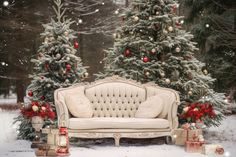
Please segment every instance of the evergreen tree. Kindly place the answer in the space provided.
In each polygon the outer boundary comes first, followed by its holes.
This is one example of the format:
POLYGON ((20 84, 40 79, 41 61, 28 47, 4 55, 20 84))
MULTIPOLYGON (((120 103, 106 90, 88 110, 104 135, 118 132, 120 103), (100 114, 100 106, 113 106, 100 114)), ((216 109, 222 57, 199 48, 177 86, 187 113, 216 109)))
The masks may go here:
MULTIPOLYGON (((190 105, 192 103, 204 103, 214 107, 214 110, 221 111, 212 113, 214 116, 204 116, 200 118, 207 126, 215 125, 219 125, 223 115, 221 113, 224 102, 224 94, 214 92, 211 87, 215 79, 213 79, 205 68, 205 64, 201 62, 194 57, 194 52, 199 50, 195 47, 196 43, 192 41, 193 35, 182 29, 182 21, 183 17, 177 16, 176 12, 178 5, 174 0, 134 0, 131 9, 123 14, 122 17, 124 23, 122 27, 118 28, 114 36, 116 36, 115 40, 114 47, 106 51, 107 56, 105 58, 105 72, 97 75, 100 78, 116 74, 126 78, 134 79, 143 83, 150 82, 154 82, 160 86, 174 89, 180 92, 181 104, 179 108, 179 115, 183 112, 183 108, 190 105)), ((179 116, 181 123, 187 122, 192 122, 196 120, 179 116)))
POLYGON ((25 103, 21 111, 22 115, 16 119, 21 122, 19 130, 19 137, 25 139, 33 139, 35 136, 34 130, 32 127, 30 120, 32 116, 38 115, 45 118, 45 125, 47 125, 51 122, 47 119, 55 117, 51 111, 55 111, 55 107, 53 103, 54 99, 53 95, 55 90, 59 88, 64 87, 70 86, 75 83, 80 81, 88 75, 86 71, 86 67, 83 67, 82 63, 80 58, 75 55, 79 46, 78 41, 77 43, 75 33, 71 28, 70 30, 70 26, 74 22, 64 17, 65 9, 62 9, 63 5, 60 0, 54 0, 55 5, 53 8, 56 14, 56 20, 52 19, 50 23, 44 25, 45 31, 41 35, 44 40, 41 46, 39 47, 37 55, 32 61, 34 65, 34 73, 30 76, 32 79, 31 83, 27 89, 27 96, 29 101, 25 103))
POLYGON ((196 1, 192 0, 180 0, 182 5, 188 13, 185 20, 187 24, 192 25, 192 30, 194 37, 198 44, 200 48, 201 55, 203 56, 203 60, 207 63, 207 67, 212 74, 212 75, 218 79, 215 83, 216 90, 225 90, 225 92, 230 89, 232 91, 228 92, 231 96, 235 93, 236 84, 236 46, 235 41, 236 37, 235 24, 235 1, 229 0, 200 0, 196 1))

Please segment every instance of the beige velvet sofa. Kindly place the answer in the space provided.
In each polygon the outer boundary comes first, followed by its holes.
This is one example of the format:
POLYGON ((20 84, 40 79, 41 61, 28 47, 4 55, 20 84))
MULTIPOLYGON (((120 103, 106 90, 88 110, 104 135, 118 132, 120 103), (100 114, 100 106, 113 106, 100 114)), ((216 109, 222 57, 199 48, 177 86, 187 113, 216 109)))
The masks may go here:
MULTIPOLYGON (((178 126, 177 109, 179 102, 179 96, 177 92, 171 89, 163 88, 153 84, 141 84, 134 81, 121 78, 117 76, 110 77, 88 84, 76 84, 67 88, 61 88, 55 91, 54 95, 55 103, 58 119, 58 127, 63 126, 68 127, 70 137, 89 138, 114 138, 117 146, 119 145, 120 138, 144 138, 167 137, 172 137, 173 131, 178 126), (83 94, 89 99, 92 110, 92 115, 88 118, 82 118, 74 117, 69 110, 65 98, 76 97, 80 98, 81 92, 76 91, 82 86, 84 89, 83 94), (164 104, 160 113, 157 117, 151 118, 137 118, 135 115, 140 105, 150 97, 157 95, 164 94, 162 98, 164 104)), ((149 111, 152 110, 149 106, 149 111)))

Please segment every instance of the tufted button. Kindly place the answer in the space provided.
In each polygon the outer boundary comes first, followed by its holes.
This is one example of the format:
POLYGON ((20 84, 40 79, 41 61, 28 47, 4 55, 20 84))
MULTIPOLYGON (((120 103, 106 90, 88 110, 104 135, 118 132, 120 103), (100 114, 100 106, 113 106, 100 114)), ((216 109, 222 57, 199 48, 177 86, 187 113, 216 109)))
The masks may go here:
POLYGON ((94 103, 94 101, 91 101, 91 103, 94 103))
POLYGON ((122 103, 123 104, 124 104, 123 100, 122 103))
POLYGON ((127 97, 127 95, 124 96, 127 97))
POLYGON ((100 103, 100 101, 97 102, 100 103))
POLYGON ((109 110, 109 108, 106 109, 109 110))
POLYGON ((135 109, 138 110, 138 107, 135 109))
POLYGON ((137 101, 132 102, 135 104, 136 102, 137 101))
POLYGON ((103 97, 102 93, 101 96, 102 97, 103 97))
POLYGON ((118 96, 121 97, 121 95, 118 96))
POLYGON ((96 97, 96 93, 94 96, 96 97))
POLYGON ((113 97, 115 97, 115 94, 113 94, 113 97))
POLYGON ((126 111, 128 109, 125 108, 124 110, 126 111))
POLYGON ((128 100, 128 105, 130 103, 128 100))
POLYGON ((109 94, 106 95, 109 97, 109 94))
POLYGON ((141 101, 139 101, 139 104, 141 104, 141 101))
POLYGON ((106 101, 103 102, 106 103, 106 101))
POLYGON ((118 101, 115 102, 118 103, 118 101))
POLYGON ((103 108, 101 108, 101 111, 103 111, 103 108))
POLYGON ((134 95, 131 95, 131 99, 133 96, 134 95))
POLYGON ((138 94, 135 96, 138 97, 138 94))
POLYGON ((94 109, 97 110, 97 108, 94 109))
POLYGON ((112 100, 109 102, 112 103, 112 100))
POLYGON ((118 109, 121 110, 121 108, 118 109))
POLYGON ((132 111, 133 109, 134 108, 129 109, 132 111))
POLYGON ((113 111, 115 111, 115 108, 113 108, 113 111))

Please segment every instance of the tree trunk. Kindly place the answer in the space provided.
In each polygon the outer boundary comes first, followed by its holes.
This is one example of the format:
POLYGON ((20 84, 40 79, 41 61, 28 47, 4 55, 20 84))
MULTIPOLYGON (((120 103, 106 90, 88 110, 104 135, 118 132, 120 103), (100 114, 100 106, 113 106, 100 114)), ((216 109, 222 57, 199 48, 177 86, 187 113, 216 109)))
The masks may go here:
POLYGON ((25 91, 24 86, 24 82, 23 84, 24 80, 16 80, 16 89, 17 99, 17 103, 22 102, 24 101, 25 91))

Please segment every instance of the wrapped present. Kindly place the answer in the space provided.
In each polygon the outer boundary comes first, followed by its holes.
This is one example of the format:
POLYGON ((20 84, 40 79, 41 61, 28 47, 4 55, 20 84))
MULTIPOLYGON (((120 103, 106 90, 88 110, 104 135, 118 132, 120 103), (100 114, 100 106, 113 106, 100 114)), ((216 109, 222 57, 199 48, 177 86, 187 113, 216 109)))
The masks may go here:
POLYGON ((175 145, 184 145, 187 139, 187 130, 181 129, 178 129, 174 130, 174 141, 175 145))
POLYGON ((224 154, 224 149, 221 145, 213 144, 206 144, 208 145, 204 145, 203 148, 203 152, 202 153, 207 155, 216 154, 220 155, 224 154))
POLYGON ((193 153, 202 153, 203 147, 205 143, 206 142, 194 141, 186 141, 185 146, 185 148, 186 152, 193 153))
POLYGON ((177 145, 185 145, 185 143, 187 140, 190 141, 199 141, 200 136, 202 141, 203 136, 202 135, 202 130, 200 129, 191 130, 187 129, 183 129, 179 128, 180 129, 176 129, 174 132, 174 143, 177 145))

